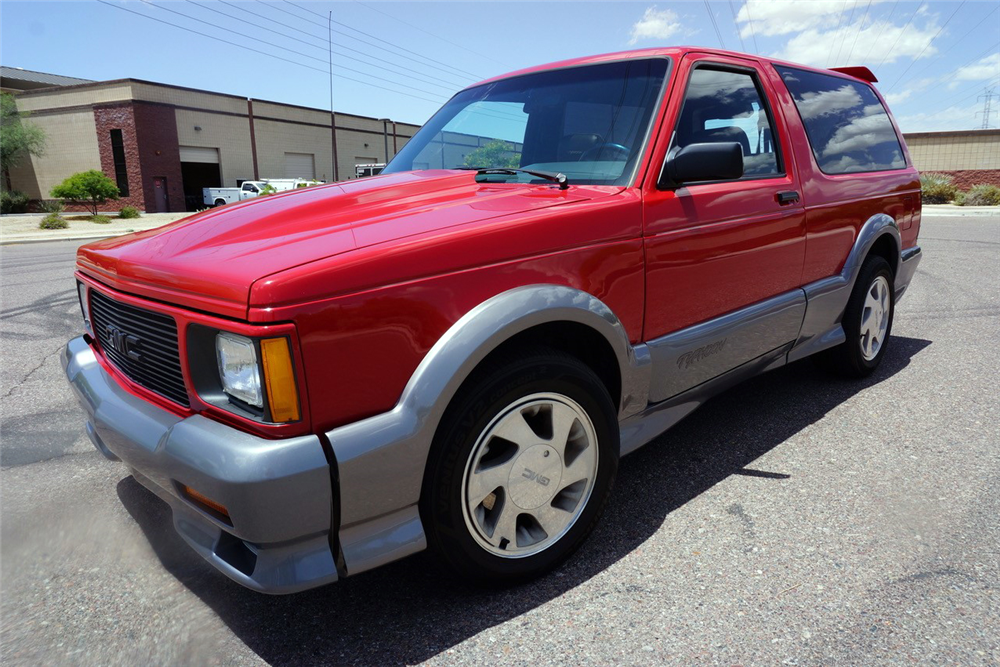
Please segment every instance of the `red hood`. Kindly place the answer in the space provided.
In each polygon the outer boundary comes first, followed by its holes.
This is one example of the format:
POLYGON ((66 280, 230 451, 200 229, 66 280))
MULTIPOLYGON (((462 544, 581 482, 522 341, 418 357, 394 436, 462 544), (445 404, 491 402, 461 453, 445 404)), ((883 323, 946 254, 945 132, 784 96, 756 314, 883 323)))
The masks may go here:
POLYGON ((475 183, 473 172, 423 171, 395 174, 293 191, 206 211, 157 229, 91 243, 78 249, 78 263, 82 271, 118 289, 232 317, 246 318, 249 288, 255 280, 280 271, 359 248, 449 227, 591 198, 598 190, 584 187, 561 190, 548 185, 492 185, 475 183))

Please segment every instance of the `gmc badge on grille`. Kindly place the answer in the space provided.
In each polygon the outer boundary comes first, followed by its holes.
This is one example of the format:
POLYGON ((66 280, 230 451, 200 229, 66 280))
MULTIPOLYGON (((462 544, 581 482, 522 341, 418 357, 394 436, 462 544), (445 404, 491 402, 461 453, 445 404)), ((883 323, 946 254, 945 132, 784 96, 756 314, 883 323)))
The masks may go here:
POLYGON ((115 351, 135 361, 140 361, 141 357, 140 349, 141 341, 138 337, 126 333, 114 325, 108 324, 105 328, 109 344, 115 351))

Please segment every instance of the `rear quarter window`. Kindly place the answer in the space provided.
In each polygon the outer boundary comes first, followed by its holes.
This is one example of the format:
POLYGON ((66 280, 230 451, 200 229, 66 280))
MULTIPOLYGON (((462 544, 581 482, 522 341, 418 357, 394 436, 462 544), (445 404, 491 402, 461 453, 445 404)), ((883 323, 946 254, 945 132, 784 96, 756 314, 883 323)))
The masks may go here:
POLYGON ((864 83, 834 76, 785 67, 776 67, 792 97, 802 120, 815 158, 821 170, 828 174, 840 174, 903 169, 906 165, 899 139, 884 107, 872 89, 864 83))

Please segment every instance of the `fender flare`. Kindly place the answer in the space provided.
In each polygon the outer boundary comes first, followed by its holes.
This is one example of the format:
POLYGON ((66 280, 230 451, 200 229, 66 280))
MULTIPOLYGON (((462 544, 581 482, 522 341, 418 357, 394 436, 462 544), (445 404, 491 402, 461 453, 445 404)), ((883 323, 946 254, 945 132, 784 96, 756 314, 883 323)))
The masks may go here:
POLYGON ((892 238, 897 256, 894 263, 898 282, 900 273, 897 268, 901 265, 902 245, 898 225, 892 217, 882 212, 872 216, 863 224, 842 268, 838 274, 813 282, 803 287, 807 302, 806 311, 795 346, 788 352, 787 361, 792 362, 842 343, 846 338, 842 325, 843 314, 864 261, 876 243, 885 236, 892 238))
POLYGON ((338 469, 341 548, 347 570, 357 573, 425 547, 418 509, 427 458, 443 413, 465 380, 489 354, 510 338, 535 326, 555 322, 571 322, 586 325, 604 337, 615 353, 621 374, 622 392, 620 418, 645 408, 652 366, 646 345, 632 346, 618 317, 599 299, 581 290, 560 285, 540 284, 515 288, 495 296, 473 308, 450 327, 425 356, 412 375, 394 409, 326 432, 338 469))

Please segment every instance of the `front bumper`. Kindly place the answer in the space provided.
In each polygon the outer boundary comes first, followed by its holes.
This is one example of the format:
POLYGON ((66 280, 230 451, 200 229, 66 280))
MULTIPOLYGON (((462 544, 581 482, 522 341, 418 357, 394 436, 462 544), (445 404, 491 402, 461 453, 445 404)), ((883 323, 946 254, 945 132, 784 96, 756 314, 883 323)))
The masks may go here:
POLYGON ((101 366, 87 341, 81 336, 68 342, 62 356, 63 369, 88 417, 87 432, 96 447, 109 458, 121 460, 131 469, 136 479, 171 505, 175 529, 196 552, 229 577, 247 587, 265 593, 290 593, 336 581, 338 577, 330 536, 333 523, 333 491, 331 471, 318 436, 312 435, 280 440, 265 440, 197 415, 183 418, 130 394, 101 366), (182 484, 225 506, 230 520, 204 509, 181 491, 182 484))

